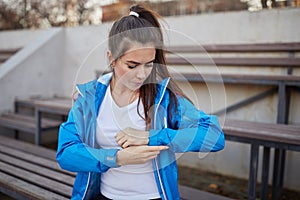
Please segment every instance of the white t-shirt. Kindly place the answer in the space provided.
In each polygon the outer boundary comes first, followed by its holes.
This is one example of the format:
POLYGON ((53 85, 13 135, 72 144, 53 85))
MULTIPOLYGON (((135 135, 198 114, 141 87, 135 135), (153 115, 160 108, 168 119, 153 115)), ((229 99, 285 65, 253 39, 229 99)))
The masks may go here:
MULTIPOLYGON (((111 168, 106 172, 101 174, 101 193, 108 198, 118 200, 129 199, 134 200, 149 199, 160 198, 160 196, 156 184, 151 161, 144 164, 126 165, 116 168, 111 168)), ((114 137, 119 131, 129 127, 141 130, 146 130, 145 120, 140 117, 137 111, 138 100, 136 100, 132 103, 123 107, 119 107, 113 100, 109 86, 101 105, 97 119, 97 128, 96 139, 101 148, 117 148, 122 149, 116 142, 114 137)), ((139 113, 144 115, 143 105, 140 102, 139 109, 139 113)))

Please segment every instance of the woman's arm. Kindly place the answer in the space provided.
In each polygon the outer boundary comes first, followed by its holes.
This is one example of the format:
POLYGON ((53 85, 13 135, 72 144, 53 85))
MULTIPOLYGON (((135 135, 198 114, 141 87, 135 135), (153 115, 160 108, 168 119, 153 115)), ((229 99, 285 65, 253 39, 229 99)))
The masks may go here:
POLYGON ((118 149, 98 149, 90 147, 83 143, 80 138, 77 132, 73 118, 72 111, 71 111, 67 122, 63 123, 60 127, 58 144, 58 148, 56 158, 60 166, 64 169, 75 172, 84 171, 88 172, 92 171, 97 172, 103 172, 107 171, 111 167, 118 167, 122 165, 136 164, 140 164, 145 163, 154 158, 160 153, 160 151, 168 149, 168 147, 164 146, 149 146, 145 145, 137 146, 131 146, 120 150, 118 149))
POLYGON ((75 125, 73 117, 73 110, 71 110, 69 114, 68 121, 64 123, 60 126, 58 142, 58 147, 57 151, 56 158, 59 164, 62 168, 66 170, 75 172, 82 171, 91 172, 89 171, 98 172, 103 172, 107 171, 111 167, 118 167, 117 162, 117 153, 118 149, 101 149, 93 148, 83 143, 78 134, 75 125))
POLYGON ((178 152, 203 152, 218 151, 224 149, 225 141, 223 132, 219 125, 218 118, 215 116, 208 115, 203 112, 196 109, 187 99, 183 98, 179 98, 179 107, 177 113, 172 113, 173 115, 171 124, 176 124, 177 127, 174 129, 170 128, 166 128, 159 130, 150 130, 149 145, 165 145, 169 146, 171 151, 178 152))

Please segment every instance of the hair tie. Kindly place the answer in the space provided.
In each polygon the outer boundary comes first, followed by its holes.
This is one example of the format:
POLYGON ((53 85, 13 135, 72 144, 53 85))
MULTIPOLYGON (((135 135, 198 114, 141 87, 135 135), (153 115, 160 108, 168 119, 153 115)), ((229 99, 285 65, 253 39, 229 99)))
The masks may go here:
POLYGON ((139 16, 139 14, 138 13, 134 11, 130 11, 129 15, 134 16, 138 18, 139 16))

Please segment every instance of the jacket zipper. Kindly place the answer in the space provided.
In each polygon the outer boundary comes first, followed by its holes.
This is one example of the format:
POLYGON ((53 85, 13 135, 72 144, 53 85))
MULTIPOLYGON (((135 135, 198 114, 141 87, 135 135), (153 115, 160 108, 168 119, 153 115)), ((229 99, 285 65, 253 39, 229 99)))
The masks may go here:
MULTIPOLYGON (((89 183, 90 185, 91 172, 88 173, 88 178, 85 190, 84 195, 83 194, 82 200, 84 200, 87 192, 88 191, 89 183)), ((95 147, 95 135, 93 138, 92 145, 93 143, 92 147, 95 147)), ((93 133, 96 134, 96 133, 97 132, 93 133)))
MULTIPOLYGON (((158 163, 156 157, 154 160, 157 173, 159 182, 163 195, 164 199, 167 200, 167 198, 165 190, 163 185, 162 182, 158 166, 158 163)), ((171 78, 168 78, 167 83, 166 83, 163 91, 159 101, 157 105, 156 110, 154 114, 154 129, 156 129, 156 120, 157 110, 161 102, 165 92, 170 79, 171 78)), ((165 126, 167 125, 165 122, 165 126)))

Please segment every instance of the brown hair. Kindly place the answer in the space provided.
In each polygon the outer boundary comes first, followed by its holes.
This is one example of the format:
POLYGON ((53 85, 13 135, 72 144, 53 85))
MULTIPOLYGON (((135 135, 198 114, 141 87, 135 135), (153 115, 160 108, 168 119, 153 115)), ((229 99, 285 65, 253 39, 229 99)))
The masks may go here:
MULTIPOLYGON (((109 33, 109 40, 108 42, 109 48, 115 60, 119 58, 129 49, 132 42, 137 42, 143 44, 149 43, 154 44, 156 51, 153 69, 144 84, 140 87, 139 92, 140 92, 139 103, 142 101, 144 109, 146 124, 149 125, 151 121, 150 116, 151 108, 154 104, 157 88, 157 84, 156 82, 157 78, 163 79, 169 77, 171 77, 168 70, 166 66, 165 52, 164 50, 163 35, 160 23, 158 22, 159 15, 154 12, 139 5, 134 5, 130 7, 130 11, 136 12, 139 16, 130 15, 122 17, 114 23, 109 33)), ((170 103, 168 107, 170 114, 177 111, 178 103, 176 96, 176 94, 184 95, 172 78, 170 79, 168 86, 170 103)))

